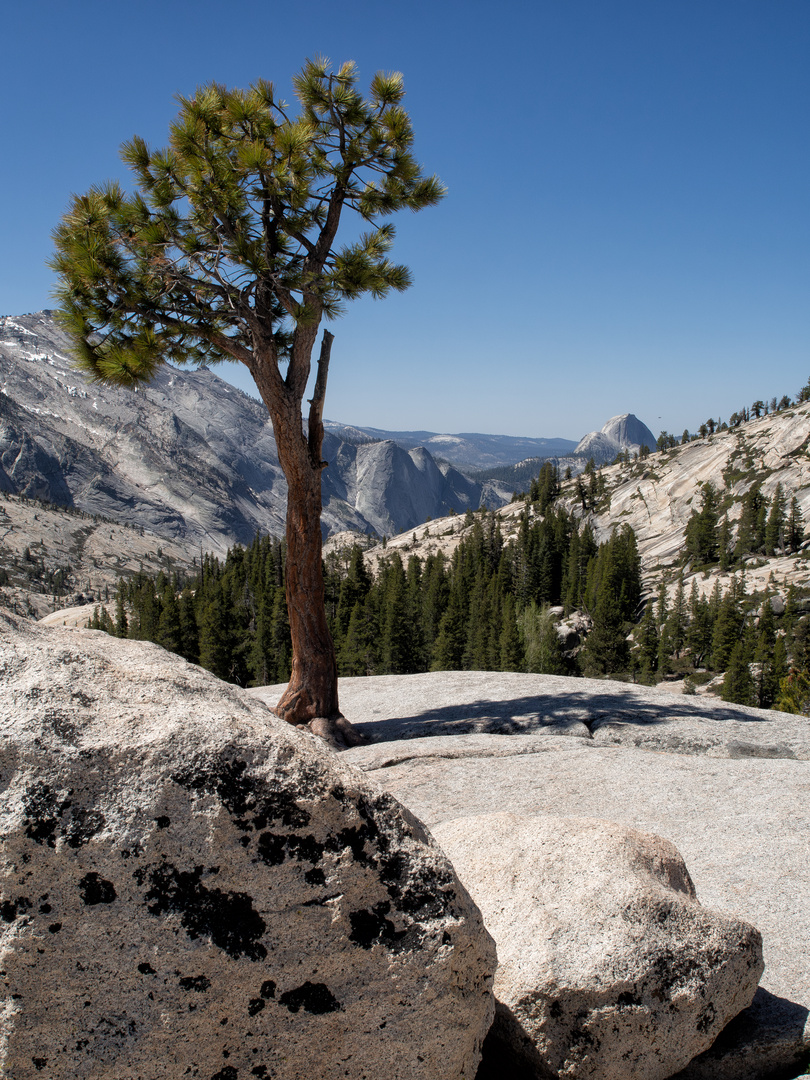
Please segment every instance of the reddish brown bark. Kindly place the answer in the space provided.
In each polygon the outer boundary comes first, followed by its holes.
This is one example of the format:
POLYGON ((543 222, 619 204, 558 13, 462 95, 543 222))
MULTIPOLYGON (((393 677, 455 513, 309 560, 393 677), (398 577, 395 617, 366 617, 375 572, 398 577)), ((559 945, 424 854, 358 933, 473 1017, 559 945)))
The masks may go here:
POLYGON ((321 473, 326 464, 321 458, 323 437, 322 415, 332 335, 325 330, 319 362, 314 396, 310 404, 308 435, 303 432, 300 400, 287 382, 258 370, 254 377, 271 416, 280 463, 288 485, 286 528, 287 553, 286 572, 286 596, 293 651, 292 670, 289 684, 275 710, 278 716, 297 726, 306 726, 338 748, 358 744, 364 740, 341 713, 339 708, 337 666, 333 641, 326 621, 322 558, 321 513, 322 508, 321 473))

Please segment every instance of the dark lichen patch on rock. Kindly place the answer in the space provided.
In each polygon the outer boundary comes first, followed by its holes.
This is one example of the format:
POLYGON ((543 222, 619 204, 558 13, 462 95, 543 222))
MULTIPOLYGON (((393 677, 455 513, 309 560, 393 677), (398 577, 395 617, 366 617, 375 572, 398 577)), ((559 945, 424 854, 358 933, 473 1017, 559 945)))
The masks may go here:
POLYGON ((179 984, 180 988, 186 991, 194 991, 199 993, 204 992, 210 988, 211 983, 209 979, 203 975, 197 976, 180 977, 179 984))
POLYGON ((231 1066, 225 1066, 224 1068, 212 1076, 209 1080, 238 1080, 238 1070, 231 1066))
POLYGON ((343 1008, 325 984, 306 981, 303 985, 281 994, 278 1001, 291 1012, 296 1013, 302 1009, 307 1012, 314 1014, 325 1014, 341 1010, 343 1008))
POLYGON ((37 844, 55 847, 56 840, 61 836, 71 848, 77 849, 90 841, 106 824, 103 815, 96 810, 74 805, 71 791, 61 798, 48 784, 36 784, 23 796, 23 803, 27 817, 25 835, 37 844))
POLYGON ((182 925, 192 940, 204 936, 234 959, 243 956, 255 961, 264 959, 268 952, 260 940, 266 928, 265 922, 254 908, 252 899, 248 894, 208 888, 201 883, 203 868, 198 866, 192 871, 182 871, 171 865, 163 864, 136 872, 135 879, 141 883, 148 879, 150 886, 145 896, 149 912, 156 916, 173 913, 180 914, 182 925))
POLYGON ((375 943, 383 944, 389 948, 396 949, 397 943, 406 936, 407 931, 397 931, 393 922, 385 917, 391 910, 390 902, 385 901, 376 905, 370 910, 366 909, 349 913, 349 920, 352 928, 349 939, 367 950, 375 943))
POLYGON ((416 873, 400 853, 391 853, 380 860, 380 877, 392 900, 401 911, 424 918, 429 917, 436 918, 445 914, 456 899, 456 893, 453 876, 449 868, 419 867, 416 873))
POLYGON ((198 766, 185 772, 174 774, 172 779, 187 790, 204 792, 216 795, 231 815, 237 828, 244 831, 260 830, 275 822, 291 828, 303 828, 311 822, 310 814, 301 807, 293 794, 281 786, 274 788, 267 781, 249 775, 246 761, 221 758, 213 764, 198 766))
POLYGON ((27 817, 25 835, 37 844, 55 847, 57 830, 60 820, 65 812, 72 805, 68 797, 62 798, 46 784, 40 783, 34 785, 23 797, 23 803, 27 817))
POLYGON ((307 861, 314 865, 322 861, 325 849, 325 845, 316 840, 312 835, 301 837, 293 834, 281 835, 268 832, 262 832, 259 837, 257 848, 258 857, 267 865, 281 865, 288 857, 298 861, 307 861))
POLYGON ((79 889, 81 897, 85 905, 92 906, 100 904, 110 904, 118 897, 112 882, 102 878, 95 872, 89 872, 79 883, 79 889))
POLYGON ((138 964, 138 971, 143 974, 156 974, 155 969, 147 962, 143 962, 138 964))
POLYGON ((25 897, 20 897, 15 900, 4 900, 0 906, 0 917, 3 922, 10 923, 15 921, 19 915, 24 914, 34 906, 29 899, 25 897))
POLYGON ((96 810, 87 810, 82 807, 74 807, 64 830, 65 840, 70 847, 76 849, 87 843, 104 828, 105 821, 104 816, 96 810))

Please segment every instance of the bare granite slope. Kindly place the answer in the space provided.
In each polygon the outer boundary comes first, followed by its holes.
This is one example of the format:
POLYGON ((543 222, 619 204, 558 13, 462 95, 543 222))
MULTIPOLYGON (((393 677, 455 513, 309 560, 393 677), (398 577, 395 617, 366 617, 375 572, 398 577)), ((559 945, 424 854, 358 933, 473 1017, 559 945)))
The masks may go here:
MULTIPOLYGON (((660 571, 673 567, 682 557, 686 526, 693 511, 701 510, 701 486, 709 481, 715 486, 722 504, 727 507, 733 533, 740 518, 742 498, 756 483, 770 500, 780 483, 788 502, 795 494, 806 523, 810 523, 810 401, 704 438, 624 464, 604 467, 601 471, 606 490, 594 511, 583 512, 573 481, 563 484, 561 502, 579 517, 589 520, 598 542, 608 539, 613 529, 628 524, 635 530, 648 587, 654 592, 660 571)), ((744 568, 748 592, 771 588, 784 595, 789 585, 810 586, 810 564, 804 549, 797 554, 749 559, 744 568)), ((388 540, 386 551, 398 550, 423 556, 439 550, 450 556, 471 525, 454 516, 428 522, 424 526, 388 540)), ((505 539, 516 535, 525 504, 521 501, 504 506, 497 512, 505 539)), ((687 572, 685 579, 687 594, 694 577, 701 591, 710 591, 718 578, 725 589, 731 574, 714 569, 708 574, 687 572)), ((367 552, 371 566, 382 556, 383 550, 376 546, 367 552)))

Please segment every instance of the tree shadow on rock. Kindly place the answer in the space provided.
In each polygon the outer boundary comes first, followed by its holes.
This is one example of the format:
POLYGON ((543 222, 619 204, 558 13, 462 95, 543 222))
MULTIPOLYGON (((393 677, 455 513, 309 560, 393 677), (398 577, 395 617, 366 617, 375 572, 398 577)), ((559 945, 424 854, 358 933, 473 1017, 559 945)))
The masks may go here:
POLYGON ((706 722, 742 721, 768 725, 768 718, 747 714, 744 710, 718 702, 657 702, 637 696, 631 690, 595 693, 591 690, 568 690, 564 693, 543 693, 504 700, 476 700, 431 708, 408 715, 390 716, 385 719, 359 722, 360 729, 375 742, 443 735, 479 734, 521 735, 526 734, 579 735, 587 738, 599 726, 610 723, 647 727, 677 720, 698 720, 706 722))

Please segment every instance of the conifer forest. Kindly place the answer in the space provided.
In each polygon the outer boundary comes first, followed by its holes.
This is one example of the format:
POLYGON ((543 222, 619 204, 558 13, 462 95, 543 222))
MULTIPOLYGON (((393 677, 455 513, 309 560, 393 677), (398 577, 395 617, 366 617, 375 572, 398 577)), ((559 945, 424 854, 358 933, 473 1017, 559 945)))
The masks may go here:
MULTIPOLYGON (((791 694, 801 696, 800 672, 810 664, 810 629, 802 601, 791 592, 783 612, 764 598, 747 595, 743 573, 733 575, 727 590, 701 591, 694 575, 688 591, 683 583, 684 569, 743 569, 743 557, 798 546, 804 536, 800 512, 778 489, 771 501, 752 489, 733 542, 715 490, 708 484, 686 530, 684 565, 645 602, 635 532, 625 524, 599 545, 587 520, 561 504, 559 480, 551 466, 546 465, 526 496, 517 536, 505 542, 496 512, 467 513, 465 536, 450 556, 384 553, 372 576, 359 544, 329 555, 324 565, 329 626, 335 642, 340 676, 416 673, 431 670, 493 670, 619 678, 651 684, 674 675, 687 678, 686 691, 723 673, 722 698, 742 704, 791 709, 791 694)), ((183 577, 169 567, 154 577, 141 573, 119 583, 114 619, 104 606, 97 609, 90 626, 121 636, 154 641, 230 682, 251 687, 285 682, 290 674, 291 646, 285 599, 285 545, 278 539, 258 535, 249 548, 231 547, 224 560, 205 555, 196 575, 183 577)), ((591 493, 598 497, 598 473, 591 493)))

